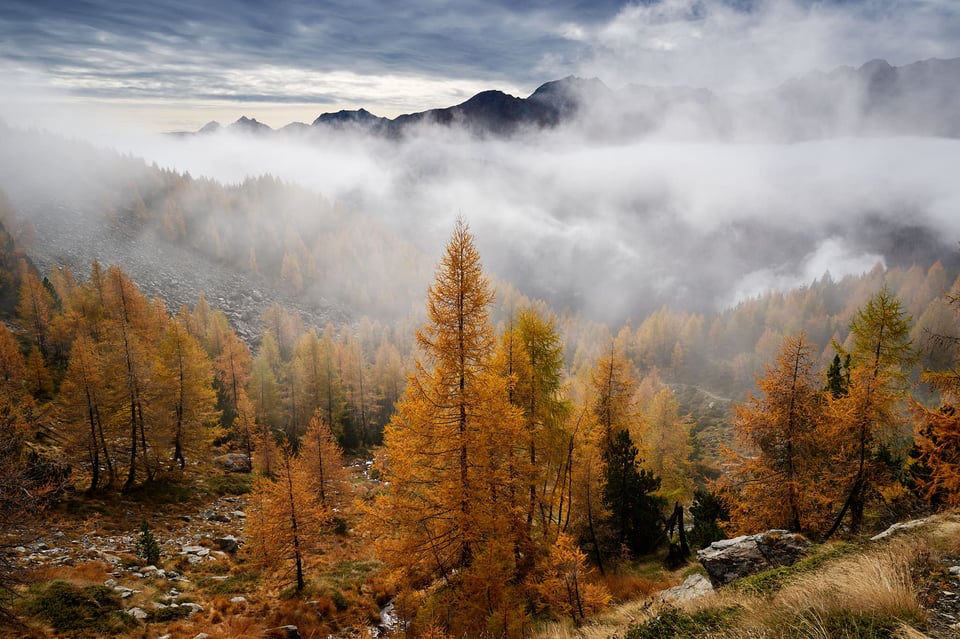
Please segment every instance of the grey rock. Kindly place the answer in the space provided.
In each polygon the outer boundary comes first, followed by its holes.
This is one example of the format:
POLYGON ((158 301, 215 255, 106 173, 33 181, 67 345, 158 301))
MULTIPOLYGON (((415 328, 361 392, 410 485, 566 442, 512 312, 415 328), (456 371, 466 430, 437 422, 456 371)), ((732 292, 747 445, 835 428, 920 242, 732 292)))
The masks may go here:
POLYGON ((666 602, 679 603, 688 601, 713 592, 714 588, 708 578, 699 573, 695 573, 687 577, 682 584, 665 590, 660 592, 660 599, 666 602))
POLYGON ((235 536, 231 535, 227 535, 225 536, 214 539, 214 543, 216 543, 220 549, 228 553, 235 553, 239 548, 239 542, 235 536))
POLYGON ((302 639, 297 626, 293 625, 286 625, 280 627, 267 629, 262 632, 262 637, 268 637, 272 639, 302 639))
POLYGON ((234 604, 247 603, 248 600, 245 597, 241 596, 235 596, 230 599, 230 603, 234 604))
POLYGON ((801 535, 782 530, 772 530, 763 533, 714 542, 707 548, 698 551, 697 557, 706 570, 713 586, 718 587, 737 579, 780 566, 790 565, 806 554, 811 544, 808 540, 801 535))
POLYGON ((948 570, 951 575, 960 576, 960 566, 952 566, 948 568, 948 570))
POLYGON ((202 605, 194 603, 182 603, 177 606, 180 608, 188 608, 190 611, 188 617, 203 611, 204 609, 202 605))
POLYGON ((871 536, 871 541, 879 541, 890 537, 895 534, 913 529, 927 524, 929 519, 918 519, 913 521, 895 523, 884 531, 872 537, 871 536))
POLYGON ((135 618, 139 620, 144 620, 148 617, 148 613, 141 608, 137 607, 134 607, 127 610, 126 612, 135 618))
POLYGON ((229 453, 227 454, 218 456, 213 459, 214 464, 218 467, 229 472, 245 473, 250 471, 252 467, 249 456, 241 453, 229 453))

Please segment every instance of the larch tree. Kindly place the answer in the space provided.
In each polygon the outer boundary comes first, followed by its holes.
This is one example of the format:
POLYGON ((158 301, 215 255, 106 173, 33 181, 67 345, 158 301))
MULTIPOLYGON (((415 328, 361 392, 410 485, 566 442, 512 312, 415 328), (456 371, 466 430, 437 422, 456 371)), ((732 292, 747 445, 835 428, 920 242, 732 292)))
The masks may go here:
MULTIPOLYGON (((955 364, 952 370, 925 371, 922 379, 940 393, 939 405, 933 408, 925 406, 914 400, 911 404, 911 410, 917 422, 917 443, 920 453, 920 461, 928 471, 921 484, 925 497, 935 505, 960 506, 960 369, 955 364)), ((942 346, 952 343, 956 352, 960 355, 960 338, 940 334, 936 337, 942 346)), ((948 296, 949 301, 960 311, 960 297, 948 296)))
POLYGON ((603 610, 611 600, 611 595, 602 582, 598 582, 592 577, 593 569, 588 565, 586 556, 568 534, 560 533, 544 561, 540 573, 541 577, 535 582, 535 588, 543 604, 556 613, 569 616, 575 626, 580 626, 585 619, 603 610))
POLYGON ((96 345, 89 337, 81 334, 73 343, 65 377, 61 385, 58 401, 61 422, 69 443, 67 453, 72 456, 84 455, 82 465, 89 465, 91 478, 89 492, 95 492, 101 485, 101 463, 107 472, 106 485, 111 485, 118 479, 110 443, 113 434, 104 420, 104 386, 105 380, 102 370, 102 358, 96 345))
POLYGON ((960 372, 956 371, 941 372, 926 372, 923 379, 940 392, 941 402, 937 408, 931 409, 915 402, 911 405, 918 422, 917 430, 920 459, 928 470, 927 477, 923 478, 922 487, 926 498, 935 505, 960 506, 960 372))
POLYGON ((524 458, 517 446, 523 442, 521 413, 509 403, 507 383, 493 365, 495 338, 488 314, 493 295, 471 233, 462 219, 457 222, 427 295, 427 324, 416 334, 421 356, 394 417, 385 430, 385 452, 380 462, 387 489, 368 512, 386 533, 378 540, 379 553, 404 588, 419 587, 439 578, 448 586, 437 596, 463 605, 458 614, 442 621, 451 630, 464 627, 504 634, 523 611, 510 594, 518 560, 515 524, 519 514, 503 506, 505 500, 527 488, 521 464, 524 458))
POLYGON ((302 592, 306 584, 306 560, 319 546, 323 532, 331 517, 331 511, 321 503, 315 476, 295 453, 288 442, 281 447, 274 478, 258 476, 247 508, 250 512, 245 524, 245 532, 250 544, 251 552, 249 556, 252 562, 265 568, 283 570, 285 566, 292 569, 297 592, 302 592))
POLYGON ((142 465, 151 480, 156 469, 150 458, 152 452, 148 444, 146 411, 151 405, 154 370, 150 346, 157 337, 139 329, 147 326, 147 301, 126 274, 119 267, 111 266, 106 274, 103 295, 107 317, 103 324, 106 346, 102 352, 109 355, 104 360, 108 387, 112 392, 110 421, 126 429, 128 457, 127 476, 123 488, 127 492, 136 484, 137 468, 142 465))
MULTIPOLYGON (((345 405, 348 415, 347 421, 353 428, 355 444, 365 448, 371 443, 370 421, 373 410, 373 394, 371 390, 371 371, 361 341, 353 336, 349 330, 343 330, 338 345, 339 359, 341 363, 342 377, 341 381, 345 398, 345 405)), ((346 440, 345 444, 352 443, 346 440)))
POLYGON ((4 323, 0 323, 0 391, 12 398, 18 399, 25 390, 26 367, 15 336, 11 332, 4 323))
POLYGON ((297 340, 291 365, 291 378, 289 388, 289 418, 287 422, 287 437, 292 440, 300 437, 305 430, 314 412, 324 406, 325 390, 324 379, 329 369, 326 355, 322 350, 320 339, 315 329, 311 329, 297 340))
POLYGON ((731 453, 732 472, 725 475, 719 482, 724 494, 737 496, 735 503, 729 505, 733 527, 742 532, 771 528, 784 528, 794 531, 823 532, 828 495, 822 493, 827 488, 823 473, 826 465, 822 439, 823 409, 820 378, 816 366, 816 350, 804 333, 784 338, 775 362, 767 365, 763 376, 757 379, 759 394, 734 407, 734 427, 738 443, 743 453, 731 453))
POLYGON ((909 336, 911 320, 896 297, 885 286, 857 311, 851 323, 850 380, 846 396, 831 400, 831 439, 836 445, 835 463, 847 479, 843 503, 826 537, 831 537, 850 513, 850 532, 859 533, 863 523, 865 506, 882 484, 889 483, 889 469, 881 456, 895 445, 905 426, 903 405, 907 392, 907 367, 916 359, 909 336))
POLYGON ((279 351, 271 333, 264 333, 258 353, 253 361, 250 379, 248 383, 247 394, 252 404, 255 417, 257 434, 255 438, 260 471, 271 475, 274 456, 266 448, 274 439, 276 433, 283 431, 283 407, 280 387, 277 372, 283 370, 283 364, 280 359, 279 351))
MULTIPOLYGON (((229 327, 216 329, 219 346, 214 361, 214 370, 219 386, 219 407, 222 411, 221 421, 226 427, 231 428, 236 425, 239 414, 240 395, 245 393, 251 375, 252 359, 248 348, 229 327)), ((247 433, 238 433, 238 439, 249 455, 252 445, 247 433)), ((223 315, 218 311, 213 317, 223 315)))
POLYGON ((181 471, 185 466, 187 453, 198 456, 210 446, 218 433, 216 427, 219 420, 219 413, 216 409, 216 392, 213 386, 214 374, 211 362, 199 343, 188 331, 184 322, 180 320, 168 321, 159 350, 163 389, 160 396, 160 408, 163 418, 162 435, 181 471))
POLYGON ((690 457, 692 452, 691 423, 679 415, 679 403, 669 387, 663 387, 643 408, 646 427, 643 451, 647 467, 653 474, 661 479, 661 496, 670 501, 689 505, 693 498, 694 487, 692 479, 690 457))
POLYGON ((638 432, 640 417, 639 412, 633 401, 637 384, 632 365, 624 356, 617 352, 616 344, 611 341, 609 354, 596 361, 591 374, 589 393, 592 400, 591 409, 603 431, 607 445, 612 445, 619 431, 626 430, 633 436, 638 432))
POLYGON ((24 326, 24 332, 31 343, 37 347, 44 358, 49 356, 47 340, 51 321, 54 315, 54 301, 50 292, 39 279, 32 269, 28 268, 25 263, 21 267, 21 281, 17 313, 24 326))
POLYGON ((556 331, 554 320, 545 318, 533 308, 526 308, 519 311, 512 325, 501 338, 497 356, 497 363, 500 373, 511 380, 509 395, 511 403, 523 412, 526 466, 531 472, 526 479, 528 487, 524 495, 514 497, 526 512, 521 528, 527 544, 554 538, 559 528, 555 517, 561 505, 556 501, 562 493, 561 477, 567 457, 568 438, 564 428, 571 407, 562 397, 563 345, 556 331))
POLYGON ((341 449, 328 425, 324 421, 319 408, 312 417, 306 432, 300 441, 300 452, 306 472, 311 475, 319 495, 320 502, 324 507, 331 508, 338 507, 345 502, 349 487, 347 472, 344 466, 341 449))
POLYGON ((372 378, 376 396, 374 421, 376 426, 376 435, 375 440, 382 440, 382 430, 392 415, 406 385, 406 376, 402 357, 397 347, 384 336, 377 348, 372 374, 372 378))

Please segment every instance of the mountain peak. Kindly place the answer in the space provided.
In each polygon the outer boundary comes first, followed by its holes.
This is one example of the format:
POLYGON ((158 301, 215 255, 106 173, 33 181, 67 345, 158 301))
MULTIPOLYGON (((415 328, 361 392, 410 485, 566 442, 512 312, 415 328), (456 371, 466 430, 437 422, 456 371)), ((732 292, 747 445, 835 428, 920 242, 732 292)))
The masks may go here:
POLYGON ((329 112, 321 114, 313 121, 312 126, 316 126, 325 124, 342 125, 348 124, 361 125, 371 125, 383 122, 387 119, 375 115, 363 108, 355 110, 342 110, 333 113, 329 112))
POLYGON ((270 126, 257 121, 256 118, 249 118, 245 116, 242 116, 231 125, 230 128, 254 132, 263 132, 272 130, 270 126))

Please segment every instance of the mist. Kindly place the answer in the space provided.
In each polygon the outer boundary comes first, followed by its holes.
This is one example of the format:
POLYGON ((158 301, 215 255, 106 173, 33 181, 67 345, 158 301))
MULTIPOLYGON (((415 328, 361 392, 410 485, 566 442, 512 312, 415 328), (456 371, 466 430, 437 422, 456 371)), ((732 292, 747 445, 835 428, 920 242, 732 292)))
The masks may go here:
MULTIPOLYGON (((458 214, 471 223, 487 270, 526 294, 604 321, 638 320, 660 305, 699 311, 715 310, 770 290, 784 290, 808 284, 828 273, 835 278, 867 271, 877 265, 908 265, 912 260, 957 262, 960 192, 954 169, 960 141, 934 138, 843 138, 794 143, 691 142, 647 138, 620 143, 587 143, 572 131, 556 131, 504 140, 478 139, 455 129, 426 128, 397 142, 346 133, 300 139, 278 136, 253 136, 229 131, 186 139, 145 137, 110 140, 111 146, 162 166, 231 184, 265 173, 305 187, 390 229, 435 262, 458 214)), ((317 225, 316 210, 291 210, 292 203, 265 204, 264 215, 281 214, 301 226, 317 225)), ((22 193, 23 185, 0 184, 12 194, 22 193)))
MULTIPOLYGON (((266 174, 310 190, 363 223, 387 230, 418 251, 426 263, 435 263, 459 214, 471 224, 487 270, 527 295, 606 321, 638 320, 662 305, 694 311, 714 311, 768 291, 804 286, 828 273, 835 279, 882 267, 941 262, 960 267, 960 185, 955 175, 960 149, 960 124, 955 113, 960 65, 932 62, 911 71, 912 84, 889 87, 900 71, 876 62, 854 70, 871 58, 885 57, 895 64, 960 53, 951 34, 960 28, 960 14, 943 3, 917 0, 895 11, 879 11, 884 3, 756 2, 746 11, 736 4, 667 0, 651 5, 626 5, 609 21, 557 27, 565 40, 584 44, 575 61, 543 57, 530 63, 547 80, 574 71, 607 83, 609 90, 575 96, 581 105, 576 117, 555 128, 523 130, 508 137, 486 136, 455 126, 420 125, 390 139, 347 128, 253 135, 227 126, 215 134, 175 137, 143 132, 118 121, 110 110, 55 108, 58 93, 32 75, 0 113, 11 127, 38 126, 167 168, 231 185, 266 174), (32 108, 30 90, 43 99, 43 109, 32 108)), ((98 181, 123 182, 114 165, 96 167, 62 149, 19 149, 7 143, 0 185, 24 216, 48 208, 96 210, 98 181)), ((262 202, 261 215, 281 217, 293 227, 318 228, 325 213, 296 199, 262 202)), ((395 287, 420 305, 430 273, 416 272, 395 287)), ((360 239, 353 253, 373 265, 378 261, 360 239)), ((402 278, 388 265, 381 274, 371 267, 364 277, 402 278)), ((254 103, 235 114, 259 117, 254 103)))

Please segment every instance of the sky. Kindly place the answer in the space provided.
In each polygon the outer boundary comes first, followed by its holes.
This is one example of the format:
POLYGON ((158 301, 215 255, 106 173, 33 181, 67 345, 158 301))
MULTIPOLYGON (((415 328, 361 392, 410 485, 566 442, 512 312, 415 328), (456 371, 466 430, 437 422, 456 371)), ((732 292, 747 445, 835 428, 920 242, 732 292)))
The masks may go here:
POLYGON ((99 119, 152 131, 195 130, 212 119, 227 123, 245 114, 277 128, 293 121, 310 122, 322 112, 361 108, 387 117, 460 103, 479 91, 494 88, 525 98, 541 83, 571 75, 598 77, 615 89, 630 83, 707 87, 719 91, 751 91, 773 86, 799 74, 883 58, 897 65, 933 57, 960 57, 960 3, 955 0, 607 0, 279 0, 272 2, 245 0, 3 0, 0 11, 0 117, 43 125, 64 117, 99 119))
MULTIPOLYGON (((363 107, 383 117, 450 106, 492 87, 523 98, 545 82, 570 75, 599 78, 613 90, 632 84, 705 87, 741 106, 752 103, 743 94, 771 89, 793 78, 882 58, 897 66, 933 58, 960 58, 960 0, 651 0, 647 2, 466 0, 229 2, 225 0, 79 1, 0 0, 0 119, 17 128, 46 129, 176 170, 233 184, 264 173, 299 184, 387 225, 429 257, 437 257, 458 215, 469 220, 488 269, 529 294, 612 318, 634 317, 664 304, 717 309, 768 290, 802 286, 830 271, 832 276, 856 275, 883 263, 894 264, 915 245, 955 263, 960 232, 960 185, 955 177, 960 139, 857 132, 861 91, 854 86, 835 103, 848 127, 837 134, 799 139, 786 134, 792 117, 819 122, 822 104, 774 103, 768 123, 748 109, 734 108, 737 137, 712 136, 695 111, 643 103, 630 119, 600 112, 602 136, 590 120, 510 139, 477 139, 455 129, 423 127, 397 141, 323 130, 312 136, 252 136, 229 130, 210 136, 160 136, 160 132, 197 130, 213 119, 227 125, 245 114, 278 129, 291 121, 312 122, 320 113, 363 107), (654 122, 650 134, 635 135, 633 123, 654 122)), ((0 166, 0 188, 27 217, 41 205, 56 212, 103 204, 71 202, 53 186, 57 178, 85 185, 94 181, 85 163, 70 164, 59 150, 39 157, 34 141, 20 149, 0 138, 11 168, 0 166)), ((940 98, 926 105, 913 91, 910 114, 953 115, 940 98)), ((314 211, 284 212, 309 226, 314 211)))

